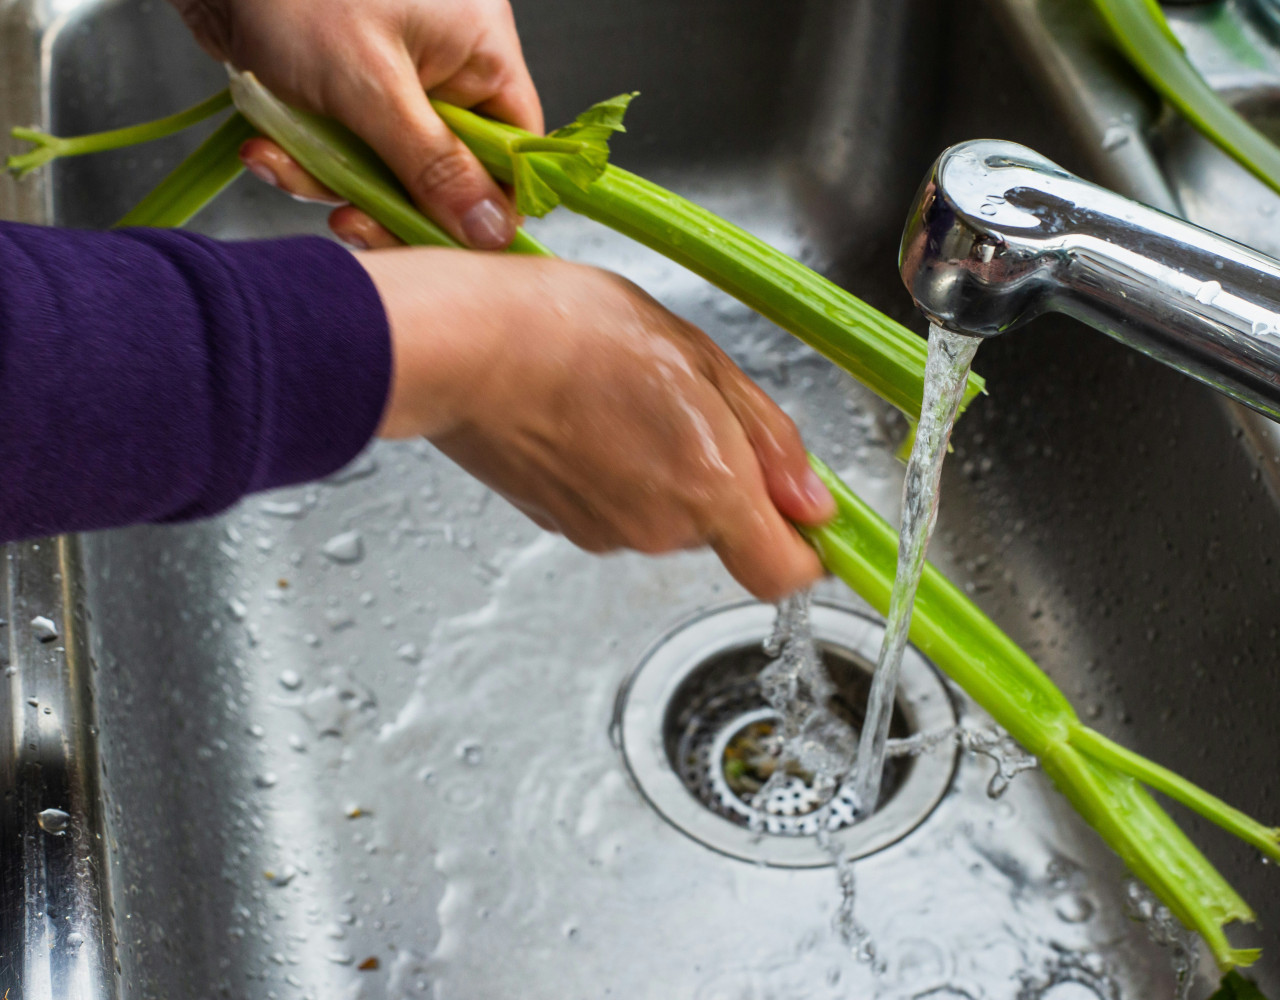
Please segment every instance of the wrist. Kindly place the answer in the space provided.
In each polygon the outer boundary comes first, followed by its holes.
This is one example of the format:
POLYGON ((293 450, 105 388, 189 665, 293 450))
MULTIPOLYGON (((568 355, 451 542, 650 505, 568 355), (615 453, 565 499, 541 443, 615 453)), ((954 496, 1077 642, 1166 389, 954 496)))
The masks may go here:
POLYGON ((470 252, 428 248, 401 248, 357 253, 356 258, 369 275, 382 302, 390 330, 392 354, 392 378, 378 436, 387 438, 434 437, 450 433, 466 420, 480 402, 486 377, 492 370, 491 344, 500 339, 502 323, 499 297, 503 286, 491 272, 492 258, 470 252))

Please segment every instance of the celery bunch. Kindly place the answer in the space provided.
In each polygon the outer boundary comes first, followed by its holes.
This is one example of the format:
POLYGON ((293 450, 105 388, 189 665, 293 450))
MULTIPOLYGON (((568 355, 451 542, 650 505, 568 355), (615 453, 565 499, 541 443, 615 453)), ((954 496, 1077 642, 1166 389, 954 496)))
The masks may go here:
MULTIPOLYGON (((437 111, 496 176, 513 184, 521 211, 539 216, 562 204, 649 245, 720 286, 822 352, 911 416, 919 412, 926 350, 919 338, 809 269, 699 207, 609 163, 607 139, 620 129, 630 94, 597 105, 565 128, 540 138, 437 101, 437 111)), ((1152 798, 1148 788, 1178 800, 1280 862, 1280 830, 1264 826, 1176 775, 1102 737, 1082 724, 1064 695, 1021 649, 933 567, 927 566, 917 597, 910 638, 1033 754, 1069 801, 1184 924, 1200 932, 1224 971, 1256 961, 1258 951, 1233 948, 1223 928, 1232 922, 1253 920, 1252 910, 1152 798)), ((450 237, 415 208, 390 171, 350 132, 332 121, 287 107, 248 74, 233 74, 231 91, 238 111, 122 222, 171 226, 184 222, 240 170, 234 139, 261 129, 323 183, 411 244, 456 245, 450 237)), ((815 458, 814 467, 836 496, 838 515, 828 526, 803 529, 827 568, 881 611, 886 609, 896 567, 897 533, 815 458)), ((525 233, 512 248, 525 253, 551 253, 525 233)), ((968 398, 981 389, 981 379, 970 378, 968 398)), ((73 150, 92 144, 86 139, 65 141, 73 150)))

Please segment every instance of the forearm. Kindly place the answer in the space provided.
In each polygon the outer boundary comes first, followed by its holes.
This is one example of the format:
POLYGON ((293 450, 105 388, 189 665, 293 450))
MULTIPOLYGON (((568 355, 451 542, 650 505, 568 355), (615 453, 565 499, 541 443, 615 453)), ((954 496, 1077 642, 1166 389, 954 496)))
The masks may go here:
POLYGON ((106 234, 74 232, 0 223, 0 484, 0 540, 136 523, 186 519, 216 513, 247 493, 322 476, 349 460, 371 436, 380 418, 390 378, 390 343, 381 302, 363 270, 340 249, 317 238, 226 245, 189 234, 141 230, 106 234))

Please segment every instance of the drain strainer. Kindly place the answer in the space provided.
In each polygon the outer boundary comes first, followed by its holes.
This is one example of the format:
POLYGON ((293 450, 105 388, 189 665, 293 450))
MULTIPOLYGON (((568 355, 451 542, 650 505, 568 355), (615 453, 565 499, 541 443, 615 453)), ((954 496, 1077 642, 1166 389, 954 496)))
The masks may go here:
MULTIPOLYGON (((628 768, 647 799, 669 822, 704 845, 736 858, 783 867, 818 867, 832 864, 832 856, 813 839, 821 822, 832 828, 831 843, 847 856, 863 857, 896 842, 923 821, 946 793, 954 771, 957 752, 944 746, 918 758, 891 760, 876 812, 855 825, 853 803, 846 788, 816 788, 809 775, 795 768, 766 785, 780 761, 780 719, 762 695, 756 676, 769 660, 761 646, 773 628, 774 608, 749 602, 709 612, 673 630, 651 650, 620 692, 615 724, 628 768)), ((827 707, 855 733, 860 727, 884 626, 872 618, 836 605, 814 604, 810 619, 836 693, 827 707)), ((894 738, 946 729, 957 723, 953 705, 942 679, 920 653, 907 647, 891 734, 894 738)))

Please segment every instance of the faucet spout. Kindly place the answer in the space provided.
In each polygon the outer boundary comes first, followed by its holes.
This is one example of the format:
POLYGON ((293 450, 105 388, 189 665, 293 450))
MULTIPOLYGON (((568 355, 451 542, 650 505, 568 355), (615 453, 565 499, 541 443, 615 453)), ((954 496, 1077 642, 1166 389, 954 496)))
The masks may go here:
POLYGON ((1280 262, 1215 234, 1087 182, 1026 147, 1003 141, 979 140, 951 147, 939 158, 921 186, 904 232, 899 261, 902 278, 917 305, 932 322, 954 331, 990 338, 1018 327, 1049 311, 1069 315, 1269 416, 1280 421, 1280 262))

